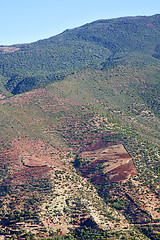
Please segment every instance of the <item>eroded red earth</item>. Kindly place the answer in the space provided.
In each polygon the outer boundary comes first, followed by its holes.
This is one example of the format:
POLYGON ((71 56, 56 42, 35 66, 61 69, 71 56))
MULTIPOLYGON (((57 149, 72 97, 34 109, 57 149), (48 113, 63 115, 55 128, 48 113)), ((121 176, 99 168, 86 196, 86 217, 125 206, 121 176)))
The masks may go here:
MULTIPOLYGON (((21 184, 25 181, 35 178, 49 177, 49 172, 56 168, 60 169, 62 168, 62 164, 59 157, 59 151, 52 147, 47 146, 40 140, 35 141, 34 139, 25 138, 17 139, 12 142, 12 149, 0 151, 0 160, 2 168, 8 169, 9 177, 6 177, 5 184, 21 184)), ((124 180, 128 178, 137 174, 137 171, 134 165, 131 157, 125 149, 122 143, 118 143, 106 142, 100 140, 95 143, 87 145, 85 149, 80 149, 80 155, 82 159, 85 159, 80 169, 84 177, 90 178, 93 183, 100 184, 106 181, 111 181, 111 182, 124 180)))
POLYGON ((128 178, 137 174, 137 171, 134 165, 131 157, 125 149, 122 143, 116 143, 118 144, 113 143, 99 142, 97 143, 92 145, 88 147, 86 151, 81 152, 80 157, 85 160, 82 160, 82 165, 80 169, 84 177, 89 177, 93 183, 100 184, 106 181, 107 180, 111 181, 111 182, 124 180, 128 178))
POLYGON ((49 177, 50 173, 53 169, 52 165, 53 166, 59 168, 59 162, 57 161, 58 157, 58 153, 57 150, 51 147, 47 147, 42 141, 38 140, 26 138, 27 139, 20 138, 19 139, 15 139, 12 143, 12 148, 8 150, 4 150, 0 152, 0 162, 2 170, 2 171, 6 172, 6 177, 4 179, 2 184, 5 185, 11 184, 16 185, 22 184, 26 181, 34 179, 39 179, 49 177))

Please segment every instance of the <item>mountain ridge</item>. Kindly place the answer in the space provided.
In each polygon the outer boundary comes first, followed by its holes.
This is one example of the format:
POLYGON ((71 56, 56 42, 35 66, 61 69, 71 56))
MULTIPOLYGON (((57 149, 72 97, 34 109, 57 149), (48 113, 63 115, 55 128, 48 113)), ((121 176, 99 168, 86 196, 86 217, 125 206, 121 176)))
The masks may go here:
POLYGON ((152 64, 157 64, 159 61, 159 51, 160 23, 160 15, 156 15, 149 17, 130 17, 99 21, 94 22, 71 30, 67 30, 60 34, 47 39, 28 44, 18 45, 19 50, 12 52, 4 53, 2 52, 0 56, 0 74, 4 79, 3 90, 16 94, 28 91, 34 88, 40 87, 53 81, 63 79, 64 76, 73 72, 89 68, 95 68, 100 69, 122 65, 132 64, 142 66, 152 64))
POLYGON ((148 240, 159 239, 160 233, 160 211, 159 207, 160 193, 159 163, 160 157, 160 63, 159 55, 160 37, 160 14, 149 17, 136 17, 96 21, 76 29, 68 30, 57 36, 26 45, 18 45, 18 50, 13 46, 0 48, 0 91, 1 95, 0 106, 0 226, 0 234, 2 238, 35 239, 135 239, 148 240))

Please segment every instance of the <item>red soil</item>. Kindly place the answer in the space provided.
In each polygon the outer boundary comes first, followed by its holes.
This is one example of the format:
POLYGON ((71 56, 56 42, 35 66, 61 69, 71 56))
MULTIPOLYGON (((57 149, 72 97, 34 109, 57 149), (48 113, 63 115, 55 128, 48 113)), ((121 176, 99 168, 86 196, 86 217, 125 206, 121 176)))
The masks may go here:
POLYGON ((58 160, 58 154, 57 150, 52 147, 48 146, 40 140, 31 139, 27 138, 23 139, 24 138, 18 138, 20 139, 15 139, 12 143, 12 149, 6 150, 2 150, 0 153, 0 162, 1 168, 6 177, 2 184, 21 184, 28 180, 49 177, 49 172, 52 171, 52 166, 57 167, 59 167, 60 164, 58 160))
POLYGON ((128 162, 130 163, 122 164, 124 165, 118 167, 108 173, 111 175, 109 181, 113 182, 118 181, 124 180, 130 176, 135 176, 137 174, 137 170, 134 165, 132 160, 130 161, 128 162))
POLYGON ((14 184, 21 184, 25 182, 26 181, 32 180, 34 179, 32 178, 37 179, 48 177, 48 172, 52 170, 50 167, 44 166, 46 167, 26 167, 18 172, 12 174, 10 178, 8 180, 7 178, 7 183, 14 184))
POLYGON ((7 178, 2 183, 3 185, 14 184, 21 184, 29 180, 47 177, 48 173, 52 170, 49 166, 36 166, 28 167, 24 165, 19 156, 20 156, 18 150, 16 149, 11 149, 9 150, 5 150, 0 152, 0 163, 2 171, 3 171, 7 178), (8 175, 9 177, 9 178, 7 177, 8 175))
POLYGON ((89 151, 81 152, 81 156, 84 160, 85 158, 84 164, 80 169, 82 173, 83 176, 86 177, 90 178, 93 183, 99 184, 104 183, 107 179, 112 182, 124 180, 131 176, 137 175, 137 171, 130 156, 124 148, 122 144, 118 144, 117 146, 116 144, 112 145, 101 141, 91 146, 89 151))

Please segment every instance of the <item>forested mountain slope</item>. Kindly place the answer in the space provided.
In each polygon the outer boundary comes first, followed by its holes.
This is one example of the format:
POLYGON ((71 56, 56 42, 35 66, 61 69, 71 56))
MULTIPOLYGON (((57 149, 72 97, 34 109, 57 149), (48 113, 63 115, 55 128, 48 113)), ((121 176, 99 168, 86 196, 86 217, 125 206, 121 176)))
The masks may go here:
POLYGON ((160 235, 160 187, 160 117, 160 26, 160 14, 149 17, 130 17, 107 20, 100 20, 72 30, 67 30, 61 34, 35 43, 11 46, 1 46, 0 61, 1 76, 0 81, 0 171, 0 238, 37 239, 142 239, 159 239, 160 235))
POLYGON ((99 20, 81 27, 65 31, 58 35, 45 40, 41 40, 35 43, 11 46, 10 48, 5 47, 1 47, 0 62, 0 74, 2 78, 4 89, 15 94, 27 91, 36 88, 53 81, 61 79, 69 73, 83 69, 90 68, 94 68, 101 69, 115 66, 120 64, 124 65, 128 64, 133 65, 143 66, 147 64, 156 64, 160 59, 160 47, 159 43, 160 35, 160 15, 155 15, 150 17, 129 17, 106 20, 99 20))

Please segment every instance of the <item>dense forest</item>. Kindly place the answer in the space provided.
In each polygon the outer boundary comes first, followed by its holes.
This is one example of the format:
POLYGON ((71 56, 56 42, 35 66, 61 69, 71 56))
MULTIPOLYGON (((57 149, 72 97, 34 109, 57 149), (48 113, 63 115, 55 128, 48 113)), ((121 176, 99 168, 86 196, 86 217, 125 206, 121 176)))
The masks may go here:
POLYGON ((95 69, 103 69, 119 65, 132 65, 141 67, 150 64, 158 64, 160 57, 160 47, 159 43, 160 33, 160 15, 156 15, 149 17, 130 17, 107 20, 100 20, 75 29, 65 31, 58 35, 45 40, 41 40, 35 43, 11 46, 14 48, 11 53, 1 47, 0 60, 0 74, 3 79, 3 84, 6 90, 14 94, 21 93, 61 79, 68 74, 77 71, 88 68, 95 69))

